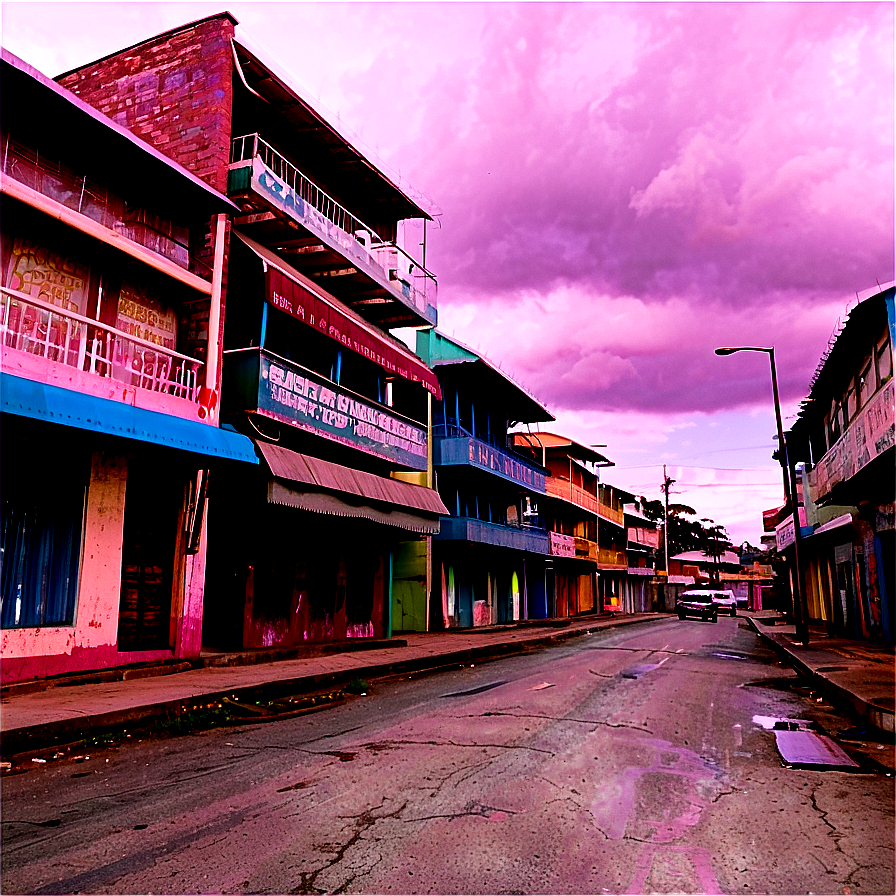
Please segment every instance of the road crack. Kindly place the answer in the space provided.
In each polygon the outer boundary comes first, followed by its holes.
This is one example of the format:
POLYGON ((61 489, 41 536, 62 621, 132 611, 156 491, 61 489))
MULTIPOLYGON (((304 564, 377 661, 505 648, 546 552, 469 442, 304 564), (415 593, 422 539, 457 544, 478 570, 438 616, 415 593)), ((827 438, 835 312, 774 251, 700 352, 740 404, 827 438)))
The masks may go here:
MULTIPOLYGON (((368 831, 380 821, 397 818, 409 804, 405 801, 393 811, 377 815, 377 810, 382 809, 385 803, 367 809, 356 816, 338 816, 354 822, 354 830, 347 840, 340 844, 326 843, 315 846, 319 851, 332 853, 333 857, 324 865, 312 871, 300 872, 300 884, 289 892, 296 896, 310 894, 322 894, 330 891, 316 887, 317 878, 323 873, 341 863, 347 852, 361 840, 368 831)), ((371 870, 372 866, 365 871, 352 875, 338 887, 332 890, 333 893, 343 893, 358 877, 366 875, 371 870)))

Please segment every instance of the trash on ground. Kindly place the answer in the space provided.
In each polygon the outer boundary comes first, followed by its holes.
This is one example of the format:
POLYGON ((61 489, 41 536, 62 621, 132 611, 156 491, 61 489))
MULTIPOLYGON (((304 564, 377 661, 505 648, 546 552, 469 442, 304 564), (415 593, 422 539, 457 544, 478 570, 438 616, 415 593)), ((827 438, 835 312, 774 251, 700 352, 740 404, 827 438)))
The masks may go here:
POLYGON ((806 730, 776 730, 775 734, 777 747, 784 761, 792 766, 820 766, 830 768, 859 768, 858 764, 847 755, 830 737, 806 730))

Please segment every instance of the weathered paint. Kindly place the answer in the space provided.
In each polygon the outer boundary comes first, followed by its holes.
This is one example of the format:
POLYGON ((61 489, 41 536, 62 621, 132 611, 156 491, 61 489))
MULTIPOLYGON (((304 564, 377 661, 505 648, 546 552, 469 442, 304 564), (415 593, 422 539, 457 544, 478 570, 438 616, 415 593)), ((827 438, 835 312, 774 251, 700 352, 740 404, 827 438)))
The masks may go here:
POLYGON ((0 642, 4 684, 57 675, 167 659, 197 657, 200 649, 202 601, 205 564, 205 533, 204 528, 198 554, 186 558, 182 579, 184 590, 174 595, 172 605, 173 649, 129 651, 119 651, 117 645, 127 468, 127 456, 99 450, 93 454, 87 500, 78 593, 74 625, 3 630, 0 642))

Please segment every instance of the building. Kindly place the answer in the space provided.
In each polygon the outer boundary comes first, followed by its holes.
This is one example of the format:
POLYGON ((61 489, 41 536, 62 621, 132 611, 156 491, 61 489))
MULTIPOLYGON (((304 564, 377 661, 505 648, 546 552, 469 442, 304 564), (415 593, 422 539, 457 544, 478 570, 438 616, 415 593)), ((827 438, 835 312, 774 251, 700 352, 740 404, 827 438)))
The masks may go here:
POLYGON ((237 208, 225 196, 5 50, 2 55, 2 289, 0 295, 2 426, 2 655, 4 683, 144 662, 193 658, 199 655, 207 546, 206 502, 237 469, 258 467, 252 444, 244 437, 218 428, 217 406, 220 353, 218 317, 223 257, 213 222, 237 208))
POLYGON ((549 421, 552 415, 484 357, 433 329, 417 331, 417 353, 438 374, 442 399, 433 401, 433 459, 438 491, 451 516, 442 518, 441 529, 432 542, 433 596, 433 625, 437 627, 469 627, 527 619, 543 619, 555 614, 549 571, 552 559, 550 538, 541 513, 546 494, 546 468, 517 452, 509 428, 516 424, 549 421))
POLYGON ((157 36, 60 77, 60 82, 228 195, 238 208, 221 224, 227 261, 222 291, 223 352, 222 419, 255 442, 260 467, 230 476, 228 494, 209 508, 209 584, 203 622, 203 643, 210 648, 292 646, 321 641, 390 636, 395 615, 403 628, 425 618, 429 579, 426 538, 437 532, 444 505, 429 484, 429 399, 442 396, 437 378, 389 329, 431 326, 437 322, 435 277, 425 268, 425 210, 347 139, 236 31, 237 20, 224 12, 157 36))
POLYGON ((547 470, 544 521, 549 533, 551 558, 548 586, 554 609, 552 616, 564 617, 597 612, 599 591, 597 572, 601 558, 598 537, 601 515, 606 513, 599 500, 600 481, 599 468, 613 465, 603 454, 563 436, 540 430, 513 433, 513 447, 547 470))
POLYGON ((624 612, 650 612, 657 600, 654 578, 656 574, 656 559, 660 541, 660 533, 657 523, 644 515, 640 499, 633 496, 631 500, 623 505, 624 519, 626 529, 628 566, 623 586, 622 607, 624 612))
MULTIPOLYGON (((894 435, 894 382, 893 378, 894 288, 892 284, 871 291, 853 308, 819 364, 809 394, 787 439, 791 463, 796 464, 806 513, 801 525, 799 548, 802 580, 810 619, 823 622, 832 632, 850 637, 875 639, 890 644, 894 643, 894 435)), ((784 519, 779 526, 779 548, 793 541, 793 521, 784 519)))

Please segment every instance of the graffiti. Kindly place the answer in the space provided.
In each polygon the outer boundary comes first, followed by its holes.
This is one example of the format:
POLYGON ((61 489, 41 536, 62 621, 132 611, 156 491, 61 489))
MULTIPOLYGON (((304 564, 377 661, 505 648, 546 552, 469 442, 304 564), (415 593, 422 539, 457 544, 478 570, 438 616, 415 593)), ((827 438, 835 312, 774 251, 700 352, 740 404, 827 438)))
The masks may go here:
POLYGON ((74 258, 67 257, 27 239, 16 238, 11 253, 10 264, 6 279, 7 287, 41 299, 68 311, 81 314, 86 310, 87 288, 89 269, 74 258))
POLYGON ((117 312, 117 329, 143 340, 173 350, 176 346, 177 317, 174 311, 165 307, 138 287, 127 283, 122 286, 119 298, 117 312))

